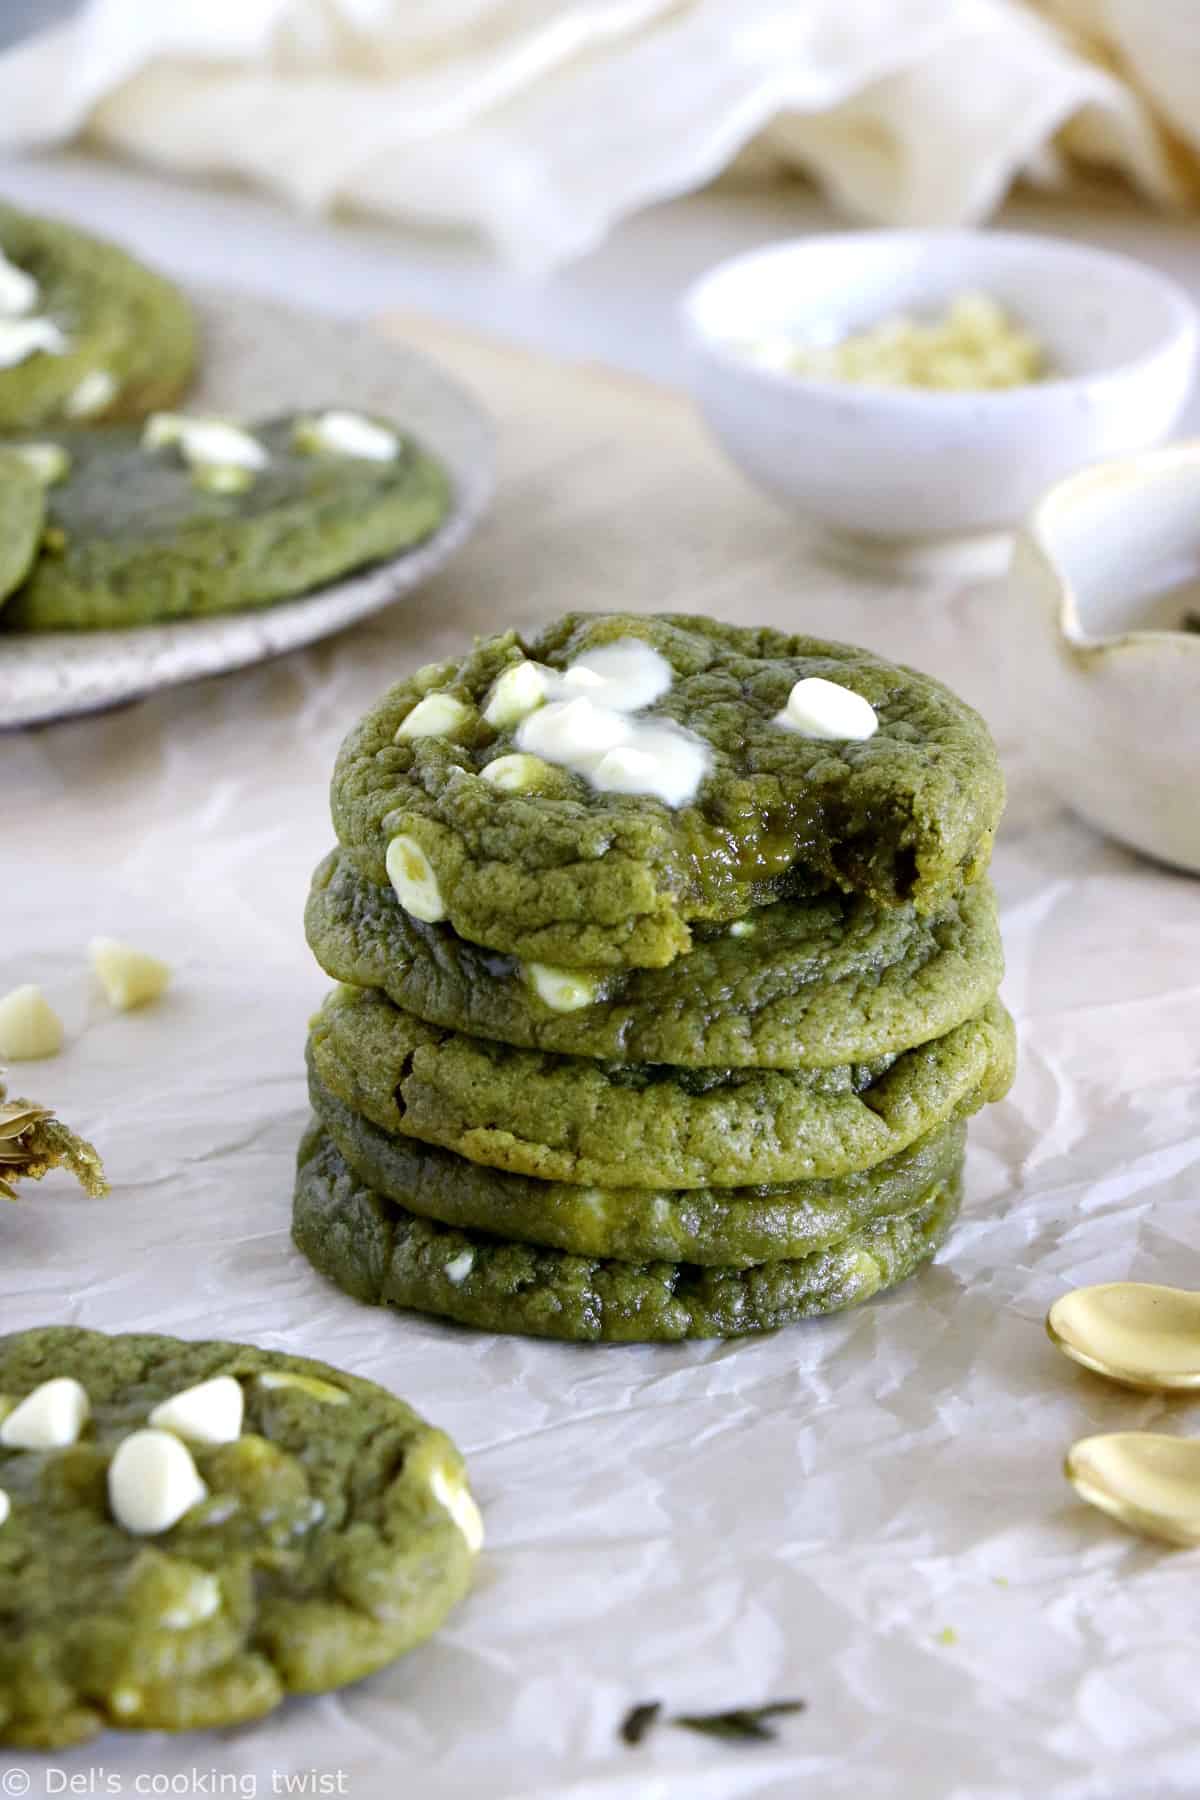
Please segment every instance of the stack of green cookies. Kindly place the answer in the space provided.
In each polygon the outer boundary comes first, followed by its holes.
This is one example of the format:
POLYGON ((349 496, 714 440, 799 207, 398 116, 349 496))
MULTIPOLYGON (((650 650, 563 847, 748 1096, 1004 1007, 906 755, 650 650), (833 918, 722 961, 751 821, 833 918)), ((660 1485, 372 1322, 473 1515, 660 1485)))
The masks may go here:
POLYGON ((979 716, 935 680, 847 646, 687 617, 615 615, 569 615, 528 643, 508 632, 397 684, 349 736, 338 759, 332 798, 339 848, 317 869, 306 914, 310 947, 339 985, 313 1022, 307 1051, 315 1123, 301 1148, 295 1207, 296 1241, 319 1269, 356 1298, 429 1312, 480 1327, 570 1339, 634 1341, 745 1334, 855 1303, 904 1278, 938 1250, 959 1207, 966 1119, 1009 1087, 1015 1056, 1013 1026, 997 997, 1003 962, 987 862, 1004 795, 993 745, 979 716))

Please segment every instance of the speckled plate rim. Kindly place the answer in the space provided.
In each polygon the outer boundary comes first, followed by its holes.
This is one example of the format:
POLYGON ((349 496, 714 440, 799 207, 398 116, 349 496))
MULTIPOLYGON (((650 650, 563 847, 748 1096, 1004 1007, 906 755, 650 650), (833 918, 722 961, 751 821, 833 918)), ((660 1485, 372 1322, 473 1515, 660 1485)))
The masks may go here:
POLYGON ((492 421, 472 395, 432 361, 360 323, 315 315, 251 296, 206 291, 194 295, 203 334, 202 372, 186 408, 252 418, 283 410, 344 406, 372 409, 395 417, 443 461, 452 476, 455 496, 450 514, 433 536, 410 552, 300 598, 245 612, 122 630, 0 635, 0 729, 14 729, 109 708, 173 685, 240 668, 303 647, 359 621, 409 594, 449 560, 483 516, 494 490, 495 432, 492 421))

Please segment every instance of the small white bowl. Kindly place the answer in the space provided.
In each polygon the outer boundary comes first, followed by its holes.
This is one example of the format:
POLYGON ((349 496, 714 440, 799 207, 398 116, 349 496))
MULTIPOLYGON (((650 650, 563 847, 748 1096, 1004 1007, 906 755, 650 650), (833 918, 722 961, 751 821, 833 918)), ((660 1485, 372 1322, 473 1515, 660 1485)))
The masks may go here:
POLYGON ((1092 468, 1058 485, 1042 500, 1015 541, 1004 622, 1009 695, 1031 757, 1053 791, 1089 822, 1133 848, 1179 868, 1200 874, 1200 634, 1180 629, 1185 614, 1200 611, 1200 442, 1191 442, 1092 468))
POLYGON ((713 434, 750 479, 790 508, 843 535, 903 545, 1003 531, 1014 526, 1048 485, 1092 461, 1159 443, 1169 434, 1189 396, 1197 352, 1197 313, 1182 288, 1130 258, 1058 240, 994 231, 868 231, 781 242, 721 264, 691 287, 681 302, 694 395, 713 434), (792 375, 757 365, 737 346, 749 338, 782 335, 829 342, 899 311, 936 315, 966 289, 985 292, 1026 325, 1045 347, 1055 375, 1043 381, 996 392, 870 387, 792 375))

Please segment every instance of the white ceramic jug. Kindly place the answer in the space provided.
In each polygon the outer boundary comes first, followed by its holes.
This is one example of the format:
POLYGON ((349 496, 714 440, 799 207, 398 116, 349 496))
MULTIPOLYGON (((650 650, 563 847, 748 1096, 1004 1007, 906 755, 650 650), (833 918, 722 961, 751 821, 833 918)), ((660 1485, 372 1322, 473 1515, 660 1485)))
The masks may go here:
POLYGON ((1029 753, 1051 787, 1088 822, 1138 850, 1188 871, 1200 872, 1200 440, 1089 468, 1048 490, 1016 540, 1009 578, 1010 701, 1025 730, 1029 753), (1188 615, 1196 615, 1196 629, 1186 629, 1188 615))

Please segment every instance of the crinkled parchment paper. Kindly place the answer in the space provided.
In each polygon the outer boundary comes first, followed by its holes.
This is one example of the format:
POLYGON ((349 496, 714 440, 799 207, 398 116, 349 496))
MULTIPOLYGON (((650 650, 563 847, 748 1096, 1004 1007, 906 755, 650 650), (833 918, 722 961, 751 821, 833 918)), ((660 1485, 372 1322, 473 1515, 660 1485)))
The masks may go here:
POLYGON ((1002 589, 856 580, 813 565, 797 527, 758 501, 709 453, 681 403, 620 378, 562 369, 425 332, 499 413, 504 457, 498 511, 451 569, 392 611, 321 648, 90 719, 0 739, 4 846, 0 987, 37 980, 66 1017, 68 1051, 20 1077, 104 1150, 114 1194, 94 1203, 55 1180, 0 1214, 0 1324, 9 1330, 51 1321, 241 1338, 319 1356, 394 1388, 452 1433, 466 1451, 490 1535, 475 1594, 433 1644, 360 1686, 227 1735, 116 1737, 52 1758, 0 1758, 5 1792, 64 1792, 62 1770, 101 1783, 90 1792, 257 1792, 344 1792, 359 1800, 789 1800, 797 1794, 930 1800, 1124 1800, 1200 1790, 1200 1704, 1195 1631, 1200 1558, 1140 1543, 1077 1502, 1059 1472, 1064 1449, 1081 1433, 1142 1425, 1200 1430, 1200 1412, 1110 1390, 1059 1358, 1041 1330, 1046 1305, 1070 1284, 1126 1277, 1200 1285, 1200 883, 1141 862, 1069 818, 1029 774, 993 652, 1006 627, 1002 589), (572 1348, 485 1335, 361 1307, 324 1284, 289 1245, 291 1162, 304 1119, 304 1024, 325 986, 302 942, 306 877, 330 841, 325 789, 339 737, 384 682, 476 629, 612 602, 705 610, 853 638, 943 674, 986 710, 1001 742, 1013 795, 995 864, 1024 1057, 1013 1096, 974 1125, 965 1215, 935 1267, 897 1293, 850 1315, 739 1343, 660 1348, 572 1348), (737 1748, 662 1727, 637 1751, 615 1735, 627 1706, 651 1697, 691 1711, 796 1695, 810 1703, 768 1746, 737 1748), (85 942, 100 931, 165 955, 178 973, 164 1005, 118 1017, 87 989, 85 942))

